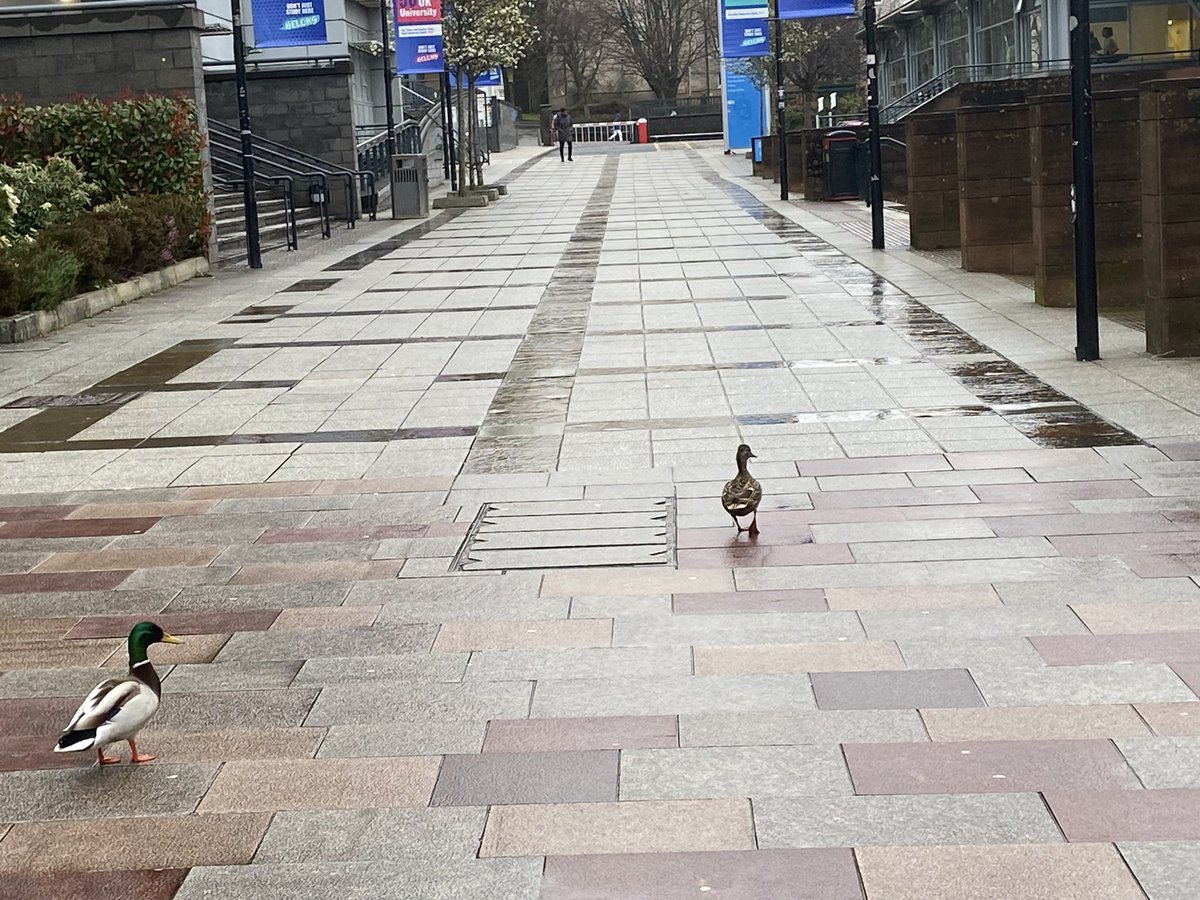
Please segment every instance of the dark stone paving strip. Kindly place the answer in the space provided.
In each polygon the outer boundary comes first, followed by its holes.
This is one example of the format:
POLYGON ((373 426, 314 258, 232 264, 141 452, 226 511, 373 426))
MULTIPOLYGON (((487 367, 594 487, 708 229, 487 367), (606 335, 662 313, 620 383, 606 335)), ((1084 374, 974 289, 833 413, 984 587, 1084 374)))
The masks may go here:
POLYGON ((572 245, 564 251, 544 292, 509 369, 495 395, 462 469, 467 473, 491 473, 552 469, 556 466, 562 437, 507 432, 535 423, 565 424, 572 387, 582 353, 593 288, 617 177, 618 156, 607 158, 597 183, 571 237, 572 245))
POLYGON ((882 323, 887 324, 924 351, 925 356, 935 361, 940 357, 987 353, 999 358, 975 365, 951 362, 942 369, 991 406, 1024 435, 1045 448, 1072 448, 1142 444, 1140 439, 1044 383, 1040 379, 977 340, 939 314, 809 232, 767 207, 747 190, 726 181, 705 165, 697 152, 687 150, 703 173, 704 178, 725 192, 743 210, 816 265, 820 271, 861 298, 868 310, 882 323), (1046 402, 1062 404, 1058 409, 1038 410, 1031 405, 1046 402), (1002 408, 1008 404, 1019 404, 1022 408, 1014 412, 1002 408))
POLYGON ((430 219, 376 244, 365 250, 357 252, 332 265, 325 268, 324 272, 358 271, 373 263, 452 220, 461 214, 462 210, 446 210, 430 219))
POLYGON ((285 288, 281 293, 317 292, 322 291, 339 283, 340 279, 302 279, 285 288))
POLYGON ((398 346, 408 344, 491 341, 502 340, 521 340, 524 336, 520 334, 507 334, 505 335, 469 335, 368 339, 358 339, 262 342, 239 342, 235 345, 237 349, 256 349, 294 347, 312 348, 323 347, 379 346, 388 345, 398 346))
POLYGON ((300 312, 283 314, 273 317, 277 319, 296 319, 404 315, 425 315, 435 313, 452 313, 525 310, 536 308, 536 304, 524 304, 461 307, 457 306, 429 310, 423 309, 357 309, 349 310, 300 312))

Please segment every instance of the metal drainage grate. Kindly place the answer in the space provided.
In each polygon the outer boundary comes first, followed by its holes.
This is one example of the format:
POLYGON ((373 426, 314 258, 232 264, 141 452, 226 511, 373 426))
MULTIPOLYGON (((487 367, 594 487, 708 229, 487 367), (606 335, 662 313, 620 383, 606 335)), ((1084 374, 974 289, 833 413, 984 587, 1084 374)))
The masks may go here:
POLYGON ((452 567, 463 571, 621 566, 670 565, 674 563, 675 511, 673 498, 641 499, 510 502, 484 503, 452 567))
POLYGON ((19 398, 6 404, 0 408, 11 409, 113 406, 120 406, 139 398, 143 395, 143 391, 131 392, 81 394, 69 395, 28 396, 19 398))

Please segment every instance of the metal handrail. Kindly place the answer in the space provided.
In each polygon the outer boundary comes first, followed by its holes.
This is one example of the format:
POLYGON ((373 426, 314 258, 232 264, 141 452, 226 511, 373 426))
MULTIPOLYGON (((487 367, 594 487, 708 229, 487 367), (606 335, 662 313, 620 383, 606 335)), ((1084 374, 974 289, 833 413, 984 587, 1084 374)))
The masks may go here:
MULTIPOLYGON (((256 151, 282 158, 287 164, 298 163, 314 164, 329 176, 346 180, 347 226, 354 229, 357 216, 357 206, 354 192, 356 181, 364 192, 362 197, 371 221, 376 218, 378 206, 378 194, 375 174, 369 171, 349 169, 279 143, 256 136, 254 140, 256 151)), ((228 124, 209 119, 210 136, 215 134, 229 141, 236 140, 240 142, 240 132, 228 124)))
MULTIPOLYGON (((298 249, 298 231, 293 200, 294 180, 291 176, 262 176, 256 173, 254 178, 256 185, 260 182, 273 185, 281 183, 285 186, 284 196, 285 208, 285 236, 288 251, 294 251, 298 249)), ((244 189, 245 180, 226 178, 214 173, 213 182, 231 191, 240 191, 244 189)), ((227 162, 213 159, 214 165, 229 166, 227 162)))
MULTIPOLYGON (((255 152, 252 157, 256 165, 270 168, 296 178, 306 178, 320 186, 318 205, 322 226, 322 238, 331 238, 331 230, 328 199, 329 195, 327 174, 323 172, 315 171, 303 171, 264 157, 255 152)), ((232 145, 223 143, 221 137, 210 135, 209 143, 212 150, 225 152, 229 156, 221 157, 214 153, 213 161, 237 171, 241 170, 241 145, 232 145)))

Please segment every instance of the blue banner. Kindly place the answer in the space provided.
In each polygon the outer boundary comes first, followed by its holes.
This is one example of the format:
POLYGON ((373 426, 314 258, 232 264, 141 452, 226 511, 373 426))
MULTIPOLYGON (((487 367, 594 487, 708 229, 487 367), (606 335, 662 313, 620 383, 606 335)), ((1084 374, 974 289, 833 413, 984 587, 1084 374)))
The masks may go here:
POLYGON ((767 20, 769 12, 766 0, 721 0, 720 6, 721 24, 722 56, 726 58, 739 58, 769 55, 767 20))
POLYGON ((731 71, 727 62, 725 66, 727 118, 727 139, 729 149, 740 150, 751 147, 752 139, 767 132, 767 124, 764 120, 764 88, 757 86, 749 76, 731 71))
POLYGON ((255 48, 268 48, 289 47, 327 43, 325 4, 323 0, 252 0, 253 34, 255 48))
MULTIPOLYGON (((494 67, 476 75, 475 85, 477 88, 488 87, 495 87, 503 85, 503 73, 501 67, 494 67)), ((465 79, 458 75, 456 67, 451 66, 450 71, 455 84, 459 87, 466 88, 465 79)))
POLYGON ((778 0, 779 18, 786 19, 849 16, 853 16, 857 13, 853 0, 844 3, 837 0, 778 0))
POLYGON ((442 28, 442 24, 428 24, 424 25, 398 25, 396 29, 396 74, 413 74, 431 72, 443 72, 445 65, 442 28))

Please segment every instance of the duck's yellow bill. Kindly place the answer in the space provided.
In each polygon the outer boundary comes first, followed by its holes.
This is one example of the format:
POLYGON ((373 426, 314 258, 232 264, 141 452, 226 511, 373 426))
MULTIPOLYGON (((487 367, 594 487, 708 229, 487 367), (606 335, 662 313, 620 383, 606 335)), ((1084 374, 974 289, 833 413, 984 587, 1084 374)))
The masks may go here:
POLYGON ((164 633, 162 638, 162 642, 170 644, 183 644, 184 642, 179 638, 169 634, 164 633))

